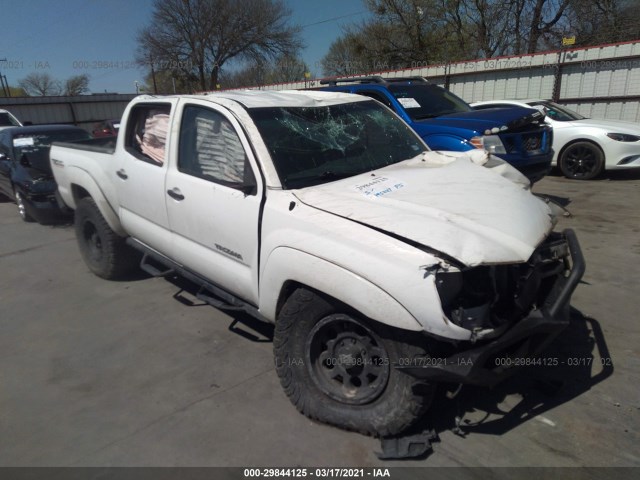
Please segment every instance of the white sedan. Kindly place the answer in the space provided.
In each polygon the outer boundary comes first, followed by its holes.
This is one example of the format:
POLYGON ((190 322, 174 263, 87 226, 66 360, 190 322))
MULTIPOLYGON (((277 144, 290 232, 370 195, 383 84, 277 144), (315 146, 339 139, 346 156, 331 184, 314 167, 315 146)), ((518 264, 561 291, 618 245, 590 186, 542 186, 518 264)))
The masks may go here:
POLYGON ((567 178, 586 180, 594 178, 605 170, 640 168, 640 124, 622 121, 590 119, 551 101, 534 99, 532 100, 498 100, 477 102, 470 105, 475 109, 482 109, 521 106, 538 109, 546 113, 546 120, 553 128, 553 141, 554 157, 551 164, 558 167, 567 178))

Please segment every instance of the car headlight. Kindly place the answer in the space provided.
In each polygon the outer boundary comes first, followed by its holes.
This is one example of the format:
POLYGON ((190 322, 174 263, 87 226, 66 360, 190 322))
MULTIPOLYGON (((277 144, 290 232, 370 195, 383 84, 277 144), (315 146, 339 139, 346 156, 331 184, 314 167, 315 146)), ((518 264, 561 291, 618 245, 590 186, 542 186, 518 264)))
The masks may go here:
POLYGON ((476 148, 483 149, 492 154, 506 154, 506 150, 500 138, 496 135, 486 135, 481 137, 477 136, 470 139, 469 143, 476 148))
POLYGON ((608 137, 616 141, 625 142, 635 142, 640 140, 640 136, 633 135, 629 134, 619 133, 607 133, 607 137, 608 137))

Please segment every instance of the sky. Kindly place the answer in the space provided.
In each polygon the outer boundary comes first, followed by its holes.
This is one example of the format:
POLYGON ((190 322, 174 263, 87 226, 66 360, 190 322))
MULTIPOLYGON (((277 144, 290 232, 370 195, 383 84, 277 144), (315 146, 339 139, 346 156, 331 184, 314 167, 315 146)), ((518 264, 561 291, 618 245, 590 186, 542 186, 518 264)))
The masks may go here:
MULTIPOLYGON (((92 93, 136 93, 135 82, 143 83, 145 72, 135 65, 136 37, 138 31, 149 23, 153 0, 0 0, 0 11, 2 15, 2 40, 0 47, 0 61, 0 74, 5 75, 10 86, 17 86, 19 80, 34 72, 47 73, 61 82, 72 76, 86 74, 90 76, 89 88, 92 93)), ((285 0, 292 12, 291 22, 303 26, 301 34, 306 47, 300 54, 314 76, 321 76, 322 70, 319 63, 334 39, 340 36, 345 26, 362 21, 367 15, 361 0, 285 0)))

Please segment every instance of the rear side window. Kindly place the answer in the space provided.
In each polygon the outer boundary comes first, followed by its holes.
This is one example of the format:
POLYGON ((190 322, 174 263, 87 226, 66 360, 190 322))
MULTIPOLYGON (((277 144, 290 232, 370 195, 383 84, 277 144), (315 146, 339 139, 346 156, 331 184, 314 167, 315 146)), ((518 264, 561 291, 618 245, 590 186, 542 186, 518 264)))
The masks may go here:
POLYGON ((178 162, 178 170, 183 173, 201 178, 233 188, 240 189, 247 185, 255 185, 255 179, 245 151, 240 139, 231 122, 218 112, 207 108, 192 105, 185 107, 181 123, 178 162))
POLYGON ((20 126, 20 124, 7 112, 0 112, 0 126, 20 126))
POLYGON ((127 151, 140 160, 159 166, 164 164, 166 156, 166 146, 171 108, 169 104, 148 104, 135 106, 130 112, 125 141, 125 147, 127 151))

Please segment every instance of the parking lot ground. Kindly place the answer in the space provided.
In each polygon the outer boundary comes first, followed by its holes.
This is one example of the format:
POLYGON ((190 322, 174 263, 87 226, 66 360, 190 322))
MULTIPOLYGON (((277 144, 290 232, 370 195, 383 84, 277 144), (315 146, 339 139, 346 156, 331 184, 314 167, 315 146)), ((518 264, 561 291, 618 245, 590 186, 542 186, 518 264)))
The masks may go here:
POLYGON ((433 407, 417 428, 435 428, 440 438, 426 458, 401 461, 378 461, 379 441, 310 421, 298 413, 281 390, 273 364, 269 328, 259 324, 249 325, 245 316, 234 317, 199 302, 187 291, 177 296, 183 283, 140 275, 124 282, 108 282, 91 275, 79 256, 72 227, 22 223, 12 203, 0 202, 0 466, 370 466, 640 466, 640 320, 640 174, 617 174, 598 181, 577 182, 551 175, 534 188, 566 206, 573 216, 561 218, 558 228, 575 228, 587 260, 587 272, 573 299, 572 324, 544 354, 566 364, 533 367, 492 390, 464 388, 455 400, 448 400, 441 390, 433 407), (459 416, 462 436, 451 432, 459 416))

